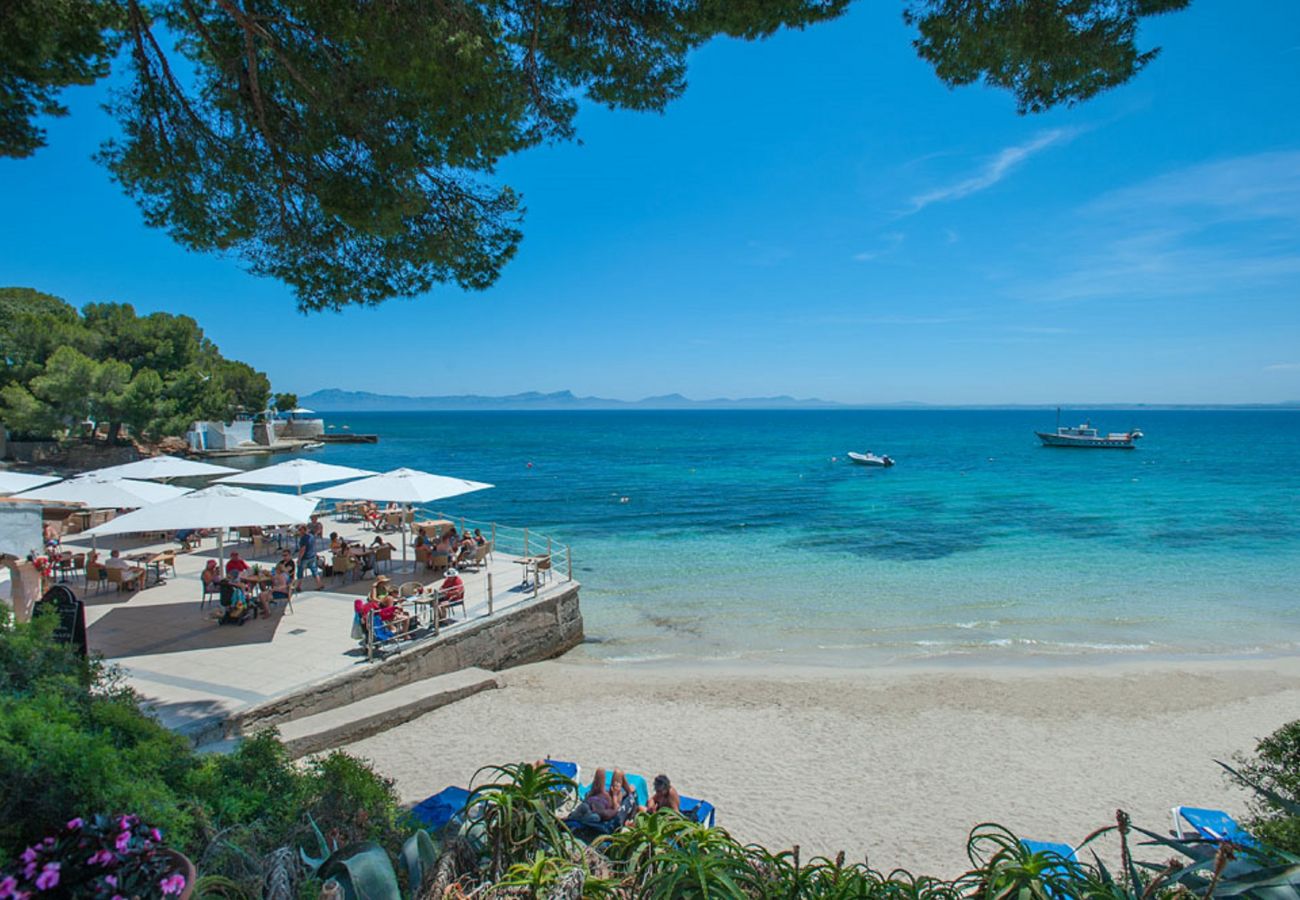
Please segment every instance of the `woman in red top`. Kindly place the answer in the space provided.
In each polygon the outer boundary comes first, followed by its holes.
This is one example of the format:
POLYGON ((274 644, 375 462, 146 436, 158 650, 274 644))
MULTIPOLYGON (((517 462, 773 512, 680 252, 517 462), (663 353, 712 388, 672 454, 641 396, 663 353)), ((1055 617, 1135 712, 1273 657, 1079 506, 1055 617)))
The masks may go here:
POLYGON ((439 598, 439 614, 440 620, 450 619, 449 607, 454 604, 463 604, 465 592, 464 584, 456 569, 450 567, 445 574, 445 578, 438 590, 439 598))

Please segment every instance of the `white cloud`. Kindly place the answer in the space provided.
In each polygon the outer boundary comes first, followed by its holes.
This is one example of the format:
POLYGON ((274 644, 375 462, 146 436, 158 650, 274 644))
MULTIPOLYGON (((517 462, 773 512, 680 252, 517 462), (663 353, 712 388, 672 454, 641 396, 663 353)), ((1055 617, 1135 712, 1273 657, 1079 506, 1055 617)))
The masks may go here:
POLYGON ((875 260, 894 253, 900 248, 905 239, 905 234, 898 232, 892 232, 882 236, 882 245, 876 249, 860 252, 853 255, 854 261, 863 262, 875 260))
POLYGON ((1300 362, 1289 362, 1287 363, 1278 363, 1269 365, 1264 367, 1264 371, 1269 372, 1281 372, 1300 371, 1300 362))
POLYGON ((1077 135, 1077 129, 1061 129, 1044 131, 1026 143, 1005 148, 988 160, 978 172, 962 180, 921 193, 910 198, 910 207, 905 214, 913 214, 932 204, 957 200, 987 189, 1001 181, 1016 168, 1036 154, 1054 145, 1067 142, 1077 135))
POLYGON ((1103 195, 1077 211, 1076 227, 1064 234, 1065 246, 1057 251, 1052 265, 1058 274, 1018 290, 1027 299, 1047 301, 1078 301, 1096 298, 1196 296, 1233 297, 1249 296, 1294 285, 1300 273, 1300 152, 1276 152, 1244 156, 1186 167, 1103 195))

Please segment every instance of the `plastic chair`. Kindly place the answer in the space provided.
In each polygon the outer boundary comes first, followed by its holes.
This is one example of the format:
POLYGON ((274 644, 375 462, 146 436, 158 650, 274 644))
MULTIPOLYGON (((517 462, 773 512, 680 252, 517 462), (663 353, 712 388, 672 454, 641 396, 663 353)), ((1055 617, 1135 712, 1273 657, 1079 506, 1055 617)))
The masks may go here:
POLYGON ((102 564, 97 563, 93 564, 87 564, 85 568, 85 577, 87 590, 92 580, 97 582, 97 593, 103 590, 106 586, 108 577, 107 572, 107 568, 102 564))
POLYGON ((1226 812, 1220 810, 1181 806, 1171 809, 1175 836, 1181 837, 1183 833, 1178 820, 1186 821, 1200 837, 1217 842, 1229 842, 1248 847, 1257 847, 1260 843, 1226 812))
POLYGON ((203 581, 201 577, 202 588, 200 610, 202 611, 206 604, 220 598, 220 586, 219 582, 211 582, 203 581))

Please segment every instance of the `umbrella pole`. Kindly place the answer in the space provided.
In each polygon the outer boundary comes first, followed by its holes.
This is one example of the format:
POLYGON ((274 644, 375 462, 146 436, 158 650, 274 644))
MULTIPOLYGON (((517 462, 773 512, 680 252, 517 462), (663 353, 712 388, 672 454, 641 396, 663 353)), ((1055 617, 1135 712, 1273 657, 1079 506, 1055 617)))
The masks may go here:
POLYGON ((224 536, 225 528, 223 527, 218 529, 217 540, 217 545, 219 557, 219 565, 220 569, 224 574, 224 536))
MULTIPOLYGON (((402 569, 404 572, 407 559, 407 547, 406 534, 407 524, 406 520, 407 516, 403 516, 399 529, 402 541, 402 569)), ((412 508, 409 503, 406 507, 408 514, 412 508)))

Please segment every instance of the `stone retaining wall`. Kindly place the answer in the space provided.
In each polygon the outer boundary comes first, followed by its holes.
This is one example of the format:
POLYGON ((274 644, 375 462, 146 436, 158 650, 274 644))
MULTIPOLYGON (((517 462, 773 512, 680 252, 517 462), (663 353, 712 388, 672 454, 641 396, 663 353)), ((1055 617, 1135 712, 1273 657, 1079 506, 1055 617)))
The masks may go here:
POLYGON ((261 728, 324 712, 413 682, 470 667, 477 667, 495 671, 558 657, 583 641, 583 624, 579 602, 579 583, 575 581, 537 599, 526 601, 507 610, 448 629, 437 639, 418 642, 369 665, 359 665, 355 670, 242 711, 225 723, 225 735, 247 734, 261 728))

